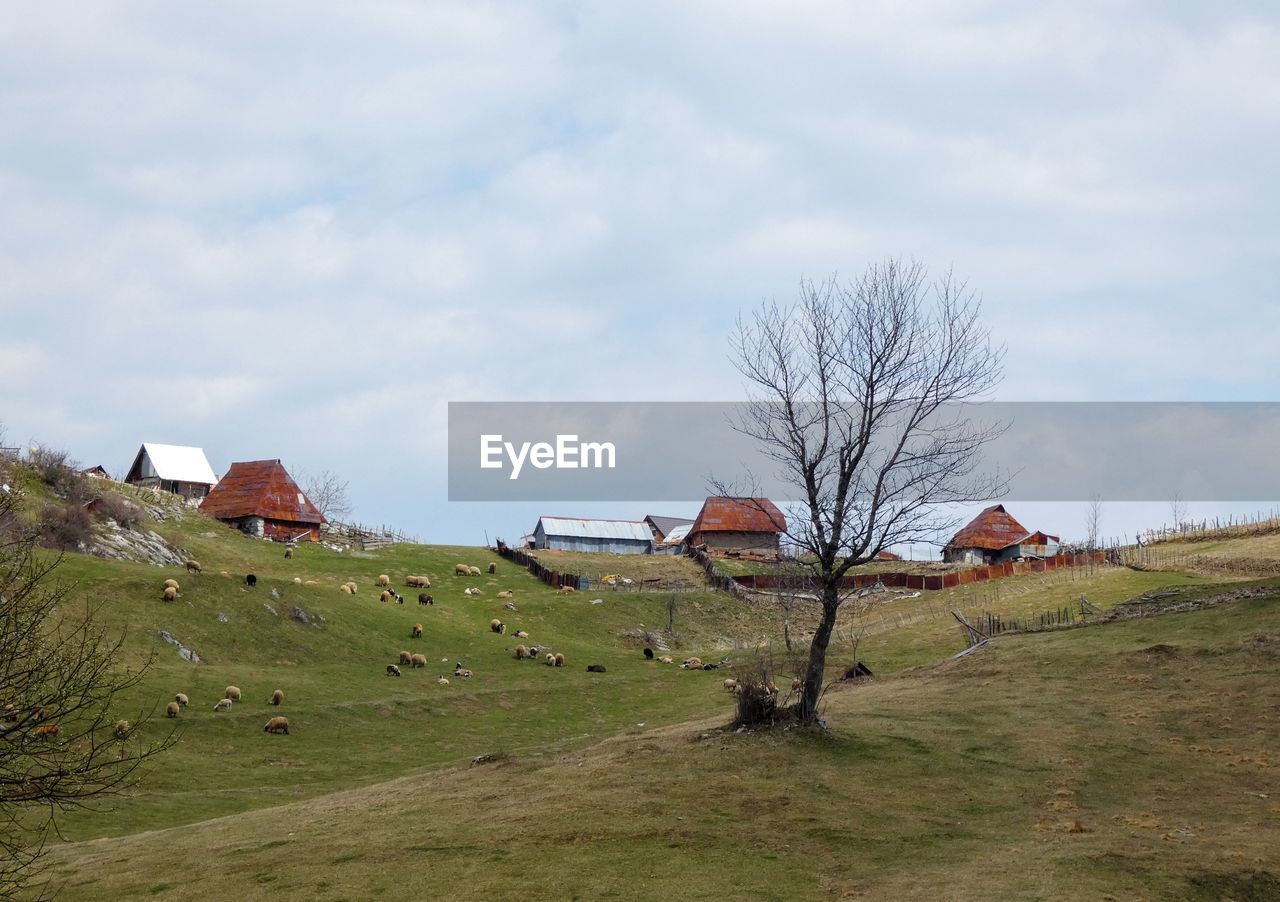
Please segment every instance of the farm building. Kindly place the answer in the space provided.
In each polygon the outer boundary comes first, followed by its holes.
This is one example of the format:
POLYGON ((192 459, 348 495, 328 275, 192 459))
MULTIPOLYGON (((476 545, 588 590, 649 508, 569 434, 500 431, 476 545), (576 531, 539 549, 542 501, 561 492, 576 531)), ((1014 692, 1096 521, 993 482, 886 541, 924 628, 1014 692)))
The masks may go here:
POLYGON ((110 479, 110 475, 104 466, 96 465, 91 467, 80 470, 81 475, 95 478, 110 479))
POLYGON ((655 553, 677 554, 681 552, 692 524, 690 521, 689 523, 673 527, 662 541, 655 545, 655 553))
POLYGON ((991 564, 1020 559, 1050 557, 1058 552, 1059 537, 1040 532, 1030 532, 1009 513, 1003 505, 997 504, 985 509, 950 540, 943 550, 943 561, 952 563, 991 564))
POLYGON ((133 485, 156 488, 176 494, 188 499, 203 499, 218 481, 201 448, 169 445, 148 442, 142 444, 123 482, 133 485))
POLYGON ((319 540, 319 529, 326 521, 277 459, 234 463, 201 505, 202 511, 247 533, 279 540, 319 540))
POLYGON ((654 542, 650 527, 643 521, 588 519, 542 516, 538 521, 533 532, 533 548, 542 549, 630 554, 652 554, 654 542))
POLYGON ((647 515, 643 520, 649 526, 653 534, 654 543, 662 544, 671 532, 680 527, 688 527, 693 523, 692 519, 652 515, 647 515))
POLYGON ((689 545, 704 546, 710 551, 731 552, 751 552, 778 553, 780 533, 786 529, 786 520, 781 511, 767 498, 746 498, 708 497, 688 532, 686 540, 689 545))

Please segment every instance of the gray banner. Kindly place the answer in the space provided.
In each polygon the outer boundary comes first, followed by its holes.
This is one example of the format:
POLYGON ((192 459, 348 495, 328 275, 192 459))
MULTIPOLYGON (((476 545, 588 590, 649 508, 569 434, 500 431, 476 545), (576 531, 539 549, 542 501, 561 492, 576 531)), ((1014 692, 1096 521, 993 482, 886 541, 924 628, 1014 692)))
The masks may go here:
MULTIPOLYGON (((750 411, 747 404, 711 402, 450 402, 448 417, 448 483, 449 501, 696 501, 706 496, 712 479, 747 489, 753 482, 761 493, 777 501, 797 500, 797 490, 758 442, 733 428, 750 411)), ((1162 501, 1177 495, 1186 500, 1227 502, 1280 498, 1280 403, 1033 403, 1001 402, 950 407, 944 416, 1005 428, 981 453, 978 471, 999 472, 1009 478, 1007 499, 1077 502, 1098 495, 1109 501, 1162 501)))

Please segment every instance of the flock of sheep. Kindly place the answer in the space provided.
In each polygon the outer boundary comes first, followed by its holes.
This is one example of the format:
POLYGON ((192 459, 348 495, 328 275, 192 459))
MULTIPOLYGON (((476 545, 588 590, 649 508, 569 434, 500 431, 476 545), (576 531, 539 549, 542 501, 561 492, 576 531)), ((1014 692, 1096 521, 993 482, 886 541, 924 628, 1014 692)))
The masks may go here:
MULTIPOLYGON (((234 703, 240 702, 242 698, 242 691, 237 686, 227 686, 223 697, 217 701, 213 709, 215 713, 230 711, 234 703)), ((177 718, 183 709, 189 706, 189 696, 179 691, 166 706, 166 717, 177 718)), ((272 716, 264 727, 264 732, 289 734, 289 726, 287 716, 272 716)), ((281 689, 275 689, 266 704, 278 707, 284 702, 285 695, 281 689)), ((128 722, 121 720, 116 725, 116 736, 122 738, 129 728, 128 722)))

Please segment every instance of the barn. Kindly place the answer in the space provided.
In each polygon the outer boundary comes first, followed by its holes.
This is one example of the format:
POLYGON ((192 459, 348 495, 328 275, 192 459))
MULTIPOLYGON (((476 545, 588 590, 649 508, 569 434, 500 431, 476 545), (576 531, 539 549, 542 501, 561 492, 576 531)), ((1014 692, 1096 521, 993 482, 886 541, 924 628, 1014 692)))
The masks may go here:
POLYGON ((201 504, 201 511, 249 534, 285 541, 307 540, 318 541, 320 526, 327 522, 288 473, 279 459, 235 462, 201 504))
POLYGON ((541 516, 533 532, 533 547, 539 549, 630 554, 650 554, 653 549, 653 534, 645 521, 570 518, 541 516))
POLYGON ((687 527, 693 524, 691 519, 656 515, 647 515, 643 520, 651 529, 655 543, 662 544, 672 532, 681 527, 685 527, 681 534, 687 533, 687 527))
POLYGON ((1058 552, 1059 537, 1039 531, 1030 532, 1010 514, 1001 503, 986 508, 956 534, 943 549, 943 560, 950 563, 991 564, 1020 559, 1050 557, 1058 552))
POLYGON ((781 511, 767 498, 736 498, 715 496, 707 498, 698 516, 688 530, 686 542, 694 546, 705 546, 709 552, 751 552, 778 553, 780 545, 780 535, 786 528, 786 520, 781 511))
POLYGON ((188 499, 203 499, 218 481, 201 448, 143 442, 124 480, 127 484, 156 488, 176 494, 188 499))

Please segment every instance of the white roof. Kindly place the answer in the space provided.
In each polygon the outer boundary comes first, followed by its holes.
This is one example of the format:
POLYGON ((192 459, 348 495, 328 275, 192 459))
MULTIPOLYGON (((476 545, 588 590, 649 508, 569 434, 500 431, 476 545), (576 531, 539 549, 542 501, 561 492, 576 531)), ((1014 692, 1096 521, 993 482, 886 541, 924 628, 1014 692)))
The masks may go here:
POLYGON ((665 545, 677 545, 684 541, 693 523, 678 526, 672 529, 667 535, 661 544, 665 545))
POLYGON ((643 521, 611 520, 547 517, 543 516, 538 520, 547 535, 555 536, 637 540, 651 542, 654 536, 648 525, 643 521))
POLYGON ((201 448, 143 442, 142 448, 159 478, 165 480, 199 483, 214 485, 218 481, 201 448))

